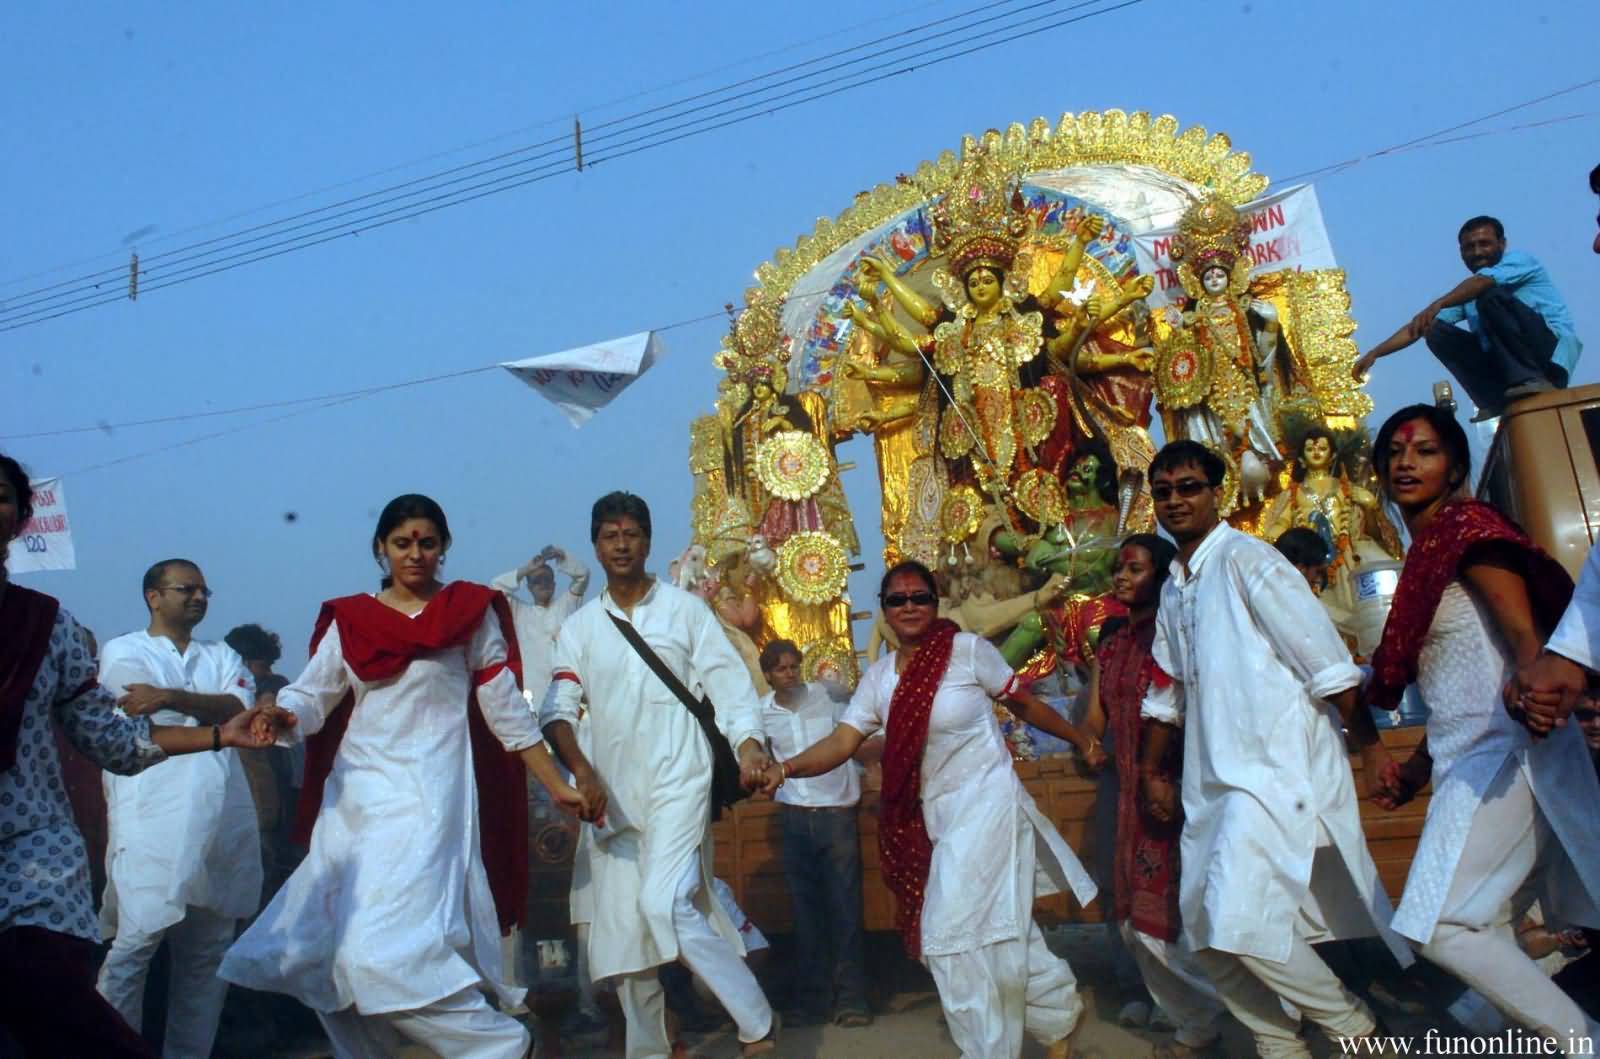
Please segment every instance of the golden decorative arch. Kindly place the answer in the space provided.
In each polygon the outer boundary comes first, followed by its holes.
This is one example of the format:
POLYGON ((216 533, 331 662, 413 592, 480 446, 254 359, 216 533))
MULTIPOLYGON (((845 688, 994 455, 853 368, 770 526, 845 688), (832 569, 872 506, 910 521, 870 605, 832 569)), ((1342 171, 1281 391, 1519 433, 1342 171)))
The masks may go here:
MULTIPOLYGON (((1075 166, 1121 164, 1146 166, 1193 183, 1240 205, 1262 195, 1269 180, 1252 170, 1248 153, 1234 151, 1229 137, 1197 125, 1182 130, 1176 117, 1113 109, 1102 112, 1064 113, 1054 126, 1041 116, 1026 126, 1015 122, 1003 133, 991 129, 980 138, 964 137, 960 153, 964 155, 980 142, 1014 175, 1075 166)), ((911 174, 859 194, 855 202, 835 219, 820 218, 811 234, 800 236, 793 248, 781 248, 755 271, 756 285, 745 292, 747 306, 783 299, 798 279, 835 250, 908 210, 941 196, 953 186, 961 156, 946 150, 936 161, 924 162, 911 174)))

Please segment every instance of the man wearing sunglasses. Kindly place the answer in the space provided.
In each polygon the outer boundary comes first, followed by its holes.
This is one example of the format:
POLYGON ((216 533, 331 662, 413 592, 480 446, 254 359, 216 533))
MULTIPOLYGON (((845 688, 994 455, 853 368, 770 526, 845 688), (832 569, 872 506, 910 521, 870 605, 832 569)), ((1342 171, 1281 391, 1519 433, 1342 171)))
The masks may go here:
MULTIPOLYGON (((235 749, 174 759, 167 767, 129 776, 106 775, 109 836, 102 928, 114 938, 98 979, 98 990, 135 1030, 141 1029, 144 992, 151 961, 164 938, 171 954, 164 1052, 167 1058, 210 1056, 227 987, 216 974, 222 955, 235 936, 236 921, 257 912, 263 883, 258 826, 246 771, 235 749)), ((148 628, 109 640, 101 654, 101 683, 116 697, 123 712, 164 724, 213 727, 254 704, 254 682, 244 660, 226 643, 194 639, 194 629, 206 617, 211 591, 199 566, 184 558, 158 562, 145 573, 142 589, 148 612, 148 628)))
POLYGON ((1359 671, 1305 578, 1274 547, 1223 522, 1218 508, 1227 466, 1215 452, 1190 440, 1166 445, 1151 464, 1149 477, 1158 520, 1180 549, 1160 599, 1153 653, 1158 669, 1140 712, 1149 720, 1141 760, 1142 788, 1152 817, 1183 823, 1180 908, 1187 939, 1229 1010, 1251 1031, 1261 1056, 1310 1057, 1298 1026, 1278 1001, 1291 1003, 1333 1038, 1368 1037, 1376 1031, 1373 1016, 1316 954, 1311 945, 1336 938, 1381 934, 1402 963, 1411 962, 1408 948, 1386 928, 1392 910, 1366 846, 1341 726, 1347 726, 1362 749, 1367 776, 1378 775, 1387 760, 1368 712, 1358 698, 1359 671), (1160 767, 1172 740, 1183 739, 1182 797, 1160 767))

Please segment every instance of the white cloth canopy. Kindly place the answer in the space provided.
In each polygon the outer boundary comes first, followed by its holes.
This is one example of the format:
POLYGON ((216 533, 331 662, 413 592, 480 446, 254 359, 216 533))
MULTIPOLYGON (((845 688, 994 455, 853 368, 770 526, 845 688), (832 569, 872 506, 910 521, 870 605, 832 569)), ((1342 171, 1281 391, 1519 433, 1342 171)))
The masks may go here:
POLYGON ((654 332, 643 332, 617 339, 594 343, 562 352, 503 362, 502 366, 553 402, 577 429, 652 365, 662 351, 660 339, 654 332))

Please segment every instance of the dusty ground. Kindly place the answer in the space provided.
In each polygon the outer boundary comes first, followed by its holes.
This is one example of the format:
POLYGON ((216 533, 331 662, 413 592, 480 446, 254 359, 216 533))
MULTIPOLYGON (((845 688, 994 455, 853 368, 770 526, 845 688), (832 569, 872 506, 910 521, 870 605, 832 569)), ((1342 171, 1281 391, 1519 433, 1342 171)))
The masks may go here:
MULTIPOLYGON (((869 955, 869 977, 876 992, 877 1021, 869 1028, 791 1027, 784 1032, 778 1055, 785 1059, 956 1059, 959 1055, 943 1026, 936 993, 925 970, 898 956, 892 936, 874 936, 869 955)), ((1111 970, 1102 927, 1076 926, 1046 931, 1052 948, 1066 956, 1077 974, 1088 1006, 1088 1019, 1078 1037, 1076 1055, 1084 1059, 1135 1059, 1146 1055, 1164 1035, 1125 1029, 1115 1023, 1117 1000, 1110 995, 1111 970)), ((257 1059, 263 1055, 307 1059, 330 1055, 311 1016, 287 1000, 233 990, 216 1054, 224 1059, 257 1059)), ((1459 1033, 1442 1010, 1453 996, 1449 984, 1425 973, 1428 1015, 1387 1014, 1392 1031, 1420 1037, 1431 1027, 1444 1034, 1459 1033)), ((732 1059, 740 1053, 731 1025, 719 1033, 684 1037, 695 1059, 732 1059)), ((622 1051, 606 1049, 604 1033, 566 1038, 564 1055, 586 1059, 622 1059, 622 1051)), ((1248 1057, 1256 1054, 1241 1027, 1227 1019, 1219 1057, 1248 1057)), ((1339 1049, 1312 1032, 1312 1049, 1319 1058, 1340 1055, 1339 1049)), ((1039 1059, 1044 1050, 1031 1042, 1024 1048, 1023 1059, 1039 1059)), ((767 974, 769 991, 775 996, 782 987, 775 974, 767 974)), ((783 939, 779 939, 773 967, 783 967, 783 939)), ((406 1059, 429 1059, 426 1050, 404 1052, 406 1059)))

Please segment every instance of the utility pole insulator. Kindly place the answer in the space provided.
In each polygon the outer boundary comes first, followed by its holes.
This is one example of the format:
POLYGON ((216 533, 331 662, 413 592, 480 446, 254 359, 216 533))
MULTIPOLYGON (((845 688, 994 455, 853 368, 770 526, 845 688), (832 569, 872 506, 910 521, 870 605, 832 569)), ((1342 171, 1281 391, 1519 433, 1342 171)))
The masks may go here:
POLYGON ((581 121, 576 115, 574 121, 574 145, 575 163, 577 171, 581 172, 583 169, 583 151, 581 121))
POLYGON ((128 287, 128 297, 130 301, 136 301, 138 294, 139 260, 137 253, 133 252, 130 259, 128 287))

